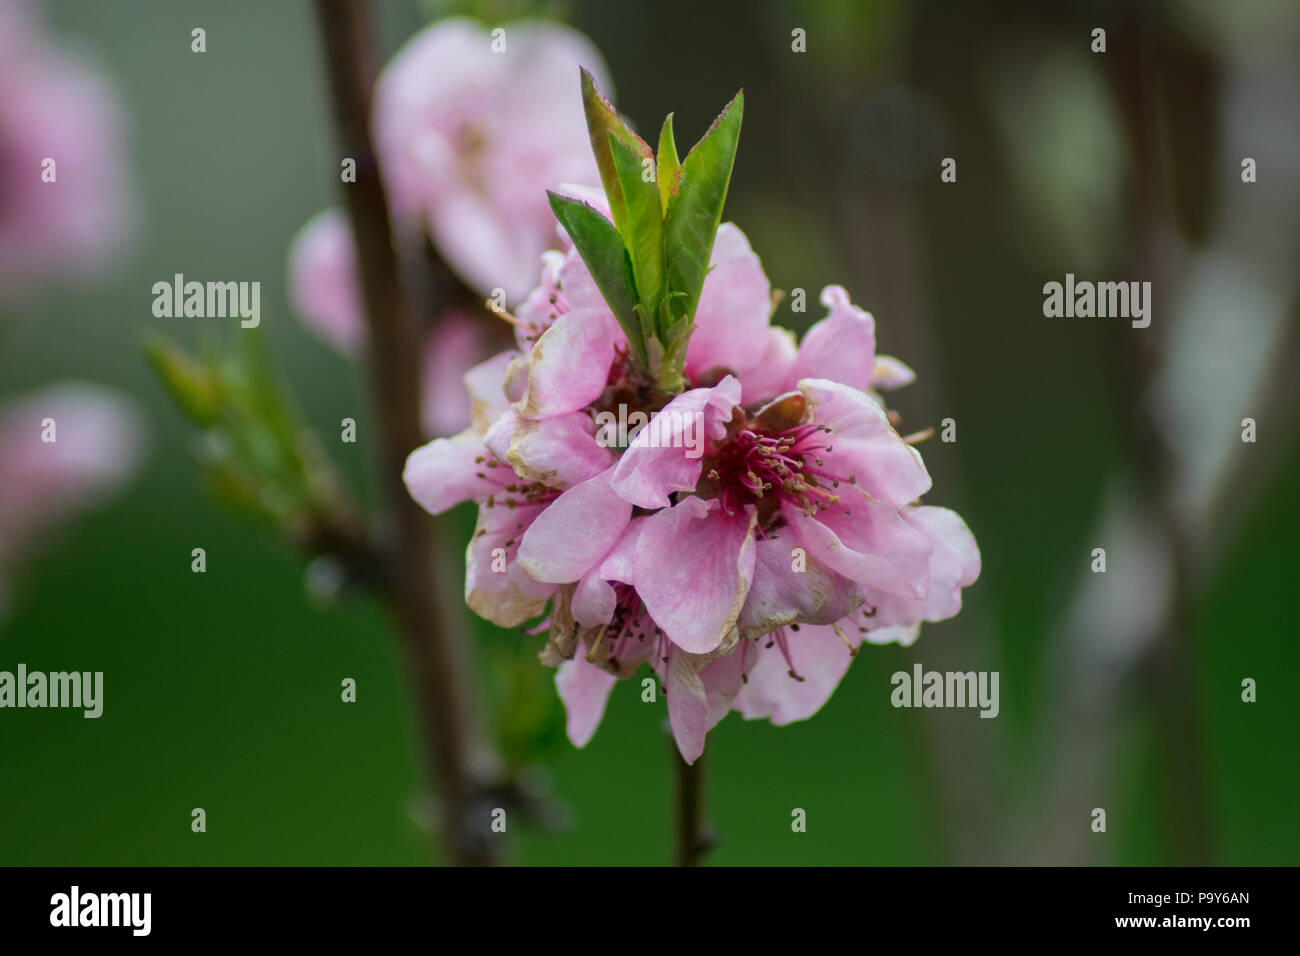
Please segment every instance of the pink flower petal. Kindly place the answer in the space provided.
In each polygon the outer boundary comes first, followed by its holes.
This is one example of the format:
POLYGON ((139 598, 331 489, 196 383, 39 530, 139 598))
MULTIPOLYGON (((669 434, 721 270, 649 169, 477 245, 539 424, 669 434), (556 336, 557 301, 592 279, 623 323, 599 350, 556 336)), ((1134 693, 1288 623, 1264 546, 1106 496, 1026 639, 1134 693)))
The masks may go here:
POLYGON ((558 316, 570 310, 570 306, 559 288, 559 272, 566 256, 557 250, 549 250, 541 256, 542 266, 539 283, 515 309, 515 316, 518 321, 514 328, 514 334, 519 350, 524 353, 530 350, 534 342, 554 321, 558 316))
POLYGON ((694 656, 674 647, 670 653, 666 683, 667 707, 671 729, 681 755, 687 764, 692 764, 702 755, 707 732, 709 728, 707 693, 694 656))
POLYGON ((466 500, 484 500, 498 488, 498 484, 487 477, 481 460, 486 451, 482 440, 471 428, 451 438, 439 438, 415 450, 408 456, 403 473, 403 480, 411 496, 430 513, 439 514, 466 500))
POLYGON ((603 563, 587 571, 579 580, 571 598, 571 612, 575 620, 584 628, 600 627, 608 624, 612 619, 616 606, 616 593, 602 573, 603 563))
POLYGON ((646 517, 639 532, 634 570, 636 590, 652 618, 674 644, 692 653, 707 653, 716 649, 736 624, 753 576, 755 557, 753 530, 757 518, 751 507, 728 517, 717 503, 690 496, 674 506, 646 517))
POLYGON ((744 394, 748 402, 769 400, 792 389, 786 385, 794 381, 793 370, 798 353, 798 348, 794 334, 789 330, 773 326, 768 328, 765 339, 765 349, 756 364, 746 369, 736 369, 742 383, 744 394))
POLYGON ((915 372, 908 366, 895 357, 882 355, 876 358, 872 372, 871 385, 873 389, 893 390, 911 384, 916 378, 915 372))
POLYGON ((520 357, 517 352, 505 351, 469 368, 462 375, 463 385, 469 396, 471 425, 481 434, 487 431, 490 425, 510 408, 504 392, 507 371, 511 363, 520 357))
POLYGON ((798 380, 808 378, 828 379, 863 391, 870 388, 875 357, 874 319, 870 314, 852 305, 847 292, 841 286, 828 286, 822 291, 821 302, 831 310, 829 315, 812 326, 804 337, 787 387, 793 387, 798 380))
POLYGON ((541 614, 555 590, 553 585, 536 581, 525 572, 518 561, 520 537, 542 510, 541 505, 525 505, 509 508, 498 504, 493 507, 480 505, 475 533, 466 554, 465 598, 468 605, 478 615, 503 628, 516 627, 541 614))
POLYGON ((504 390, 507 399, 512 405, 522 399, 527 388, 529 373, 529 367, 527 357, 521 354, 517 356, 507 365, 505 373, 504 390))
POLYGON ((866 602, 877 610, 870 621, 880 627, 910 626, 920 621, 936 622, 953 617, 960 611, 962 604, 961 591, 975 582, 980 572, 981 560, 975 539, 959 515, 945 508, 926 506, 904 511, 904 518, 930 541, 933 549, 928 568, 930 583, 927 595, 921 600, 869 588, 866 593, 866 602))
POLYGON ((740 383, 731 375, 712 388, 693 389, 677 396, 658 413, 659 423, 643 427, 614 468, 613 487, 626 500, 640 507, 653 509, 668 507, 670 493, 695 490, 701 473, 702 457, 691 457, 697 448, 702 454, 705 438, 721 438, 725 433, 725 426, 741 396, 740 383))
POLYGON ((850 613, 861 599, 860 590, 848 579, 823 567, 805 554, 801 559, 802 570, 795 570, 794 548, 799 546, 798 537, 783 535, 757 540, 754 576, 748 596, 737 623, 743 639, 764 636, 782 626, 798 622, 831 623, 850 613))
POLYGON ((573 412, 537 420, 511 416, 512 424, 506 456, 517 474, 527 481, 538 482, 552 488, 568 489, 608 469, 613 461, 613 450, 600 445, 595 436, 592 419, 585 412, 573 412))
POLYGON ((519 550, 519 562, 526 572, 539 581, 561 583, 577 581, 602 559, 621 536, 628 523, 633 508, 611 491, 608 470, 569 489, 549 504, 523 537, 519 550))
POLYGON ((757 657, 753 652, 745 653, 747 645, 741 644, 729 654, 712 660, 700 667, 699 673, 705 688, 707 705, 706 724, 708 730, 712 730, 732 708, 735 700, 744 685, 745 674, 757 657))
POLYGON ((695 327, 688 344, 685 372, 691 379, 716 366, 737 370, 754 366, 762 358, 767 346, 767 332, 771 308, 771 287, 759 261, 742 232, 733 223, 722 223, 717 231, 711 258, 711 267, 703 286, 695 317, 695 327))
POLYGON ((931 481, 919 453, 897 435, 879 404, 854 387, 823 379, 803 379, 798 386, 813 407, 813 420, 832 429, 826 439, 832 450, 820 453, 824 471, 844 479, 855 478, 855 485, 841 484, 838 490, 843 504, 850 504, 864 493, 899 507, 914 501, 930 489, 931 481))
MULTIPOLYGON (((787 629, 785 637, 794 671, 803 681, 790 676, 791 668, 777 646, 765 647, 760 639, 756 663, 749 671, 746 682, 735 699, 735 707, 746 719, 769 718, 773 724, 783 725, 810 717, 824 705, 845 674, 852 660, 851 649, 831 626, 802 625, 797 632, 787 629)), ((841 629, 855 648, 862 641, 854 626, 853 630, 841 629)))
POLYGON ((801 543, 817 562, 860 585, 910 597, 925 598, 929 584, 929 562, 931 547, 929 540, 902 517, 896 509, 884 503, 864 498, 854 503, 849 514, 842 507, 834 507, 810 517, 794 507, 785 506, 782 511, 801 543))
POLYGON ((623 338, 610 313, 595 309, 579 308, 559 317, 538 340, 530 353, 528 382, 522 399, 515 403, 516 411, 525 418, 538 418, 582 410, 599 396, 606 386, 610 367, 615 356, 615 344, 623 338))
MULTIPOLYGON (((608 315, 611 322, 616 322, 609 307, 584 261, 575 249, 570 249, 559 270, 557 286, 570 309, 590 309, 608 315)), ((620 341, 625 341, 620 328, 620 341)))
POLYGON ((920 622, 910 625, 905 625, 876 628, 867 632, 865 638, 868 643, 875 645, 883 645, 896 642, 902 646, 910 646, 919 638, 920 628, 920 622))
POLYGON ((602 718, 610 692, 616 681, 616 677, 586 660, 580 647, 573 659, 562 662, 557 670, 555 680, 558 693, 565 705, 567 717, 566 722, 567 735, 575 747, 583 748, 590 741, 602 718))

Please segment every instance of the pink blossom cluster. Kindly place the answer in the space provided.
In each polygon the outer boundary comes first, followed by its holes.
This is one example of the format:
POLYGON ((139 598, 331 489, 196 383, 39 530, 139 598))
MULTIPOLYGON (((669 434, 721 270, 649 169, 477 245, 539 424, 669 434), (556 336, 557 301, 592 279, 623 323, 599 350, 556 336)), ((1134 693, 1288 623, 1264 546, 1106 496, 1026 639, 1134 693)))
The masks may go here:
MULTIPOLYGON (((478 505, 478 524, 468 549, 465 591, 469 607, 499 626, 514 627, 540 617, 548 639, 541 659, 556 668, 571 741, 582 747, 595 732, 613 684, 647 663, 663 683, 672 730, 683 757, 691 763, 702 753, 706 734, 729 710, 781 724, 809 717, 827 701, 863 641, 911 643, 923 622, 952 618, 981 567, 976 542, 956 512, 919 503, 931 482, 919 452, 896 432, 880 392, 912 382, 914 374, 898 360, 876 353, 875 322, 838 285, 824 288, 820 300, 829 312, 798 341, 790 331, 771 325, 774 295, 758 258, 736 225, 718 228, 685 359, 686 391, 664 394, 629 359, 629 343, 576 249, 543 253, 540 282, 513 315, 517 347, 473 367, 464 377, 474 414, 471 428, 413 451, 404 472, 410 494, 433 514, 469 499, 478 505), (621 407, 664 418, 670 427, 640 430, 625 448, 612 447, 598 435, 597 416, 621 407), (694 425, 703 429, 703 450, 697 457, 672 431, 694 425)), ((609 215, 605 197, 597 191, 567 186, 565 191, 609 215)))

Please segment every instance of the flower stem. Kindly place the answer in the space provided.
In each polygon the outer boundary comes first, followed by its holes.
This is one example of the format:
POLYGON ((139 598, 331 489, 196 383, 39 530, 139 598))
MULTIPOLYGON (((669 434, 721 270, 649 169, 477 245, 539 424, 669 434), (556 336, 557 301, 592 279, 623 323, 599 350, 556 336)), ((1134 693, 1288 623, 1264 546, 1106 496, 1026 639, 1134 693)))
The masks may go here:
POLYGON ((316 4, 333 104, 336 129, 343 155, 356 160, 356 182, 344 185, 343 192, 355 240, 369 335, 368 360, 373 399, 379 431, 379 470, 386 513, 383 520, 391 539, 391 565, 385 597, 400 628, 413 677, 427 759, 441 799, 440 823, 444 852, 457 865, 485 865, 497 861, 487 823, 486 784, 476 776, 475 750, 479 743, 468 654, 455 629, 446 627, 449 610, 437 585, 438 528, 406 492, 402 477, 406 456, 425 441, 420 421, 419 332, 413 309, 402 284, 386 198, 369 132, 373 72, 369 6, 364 0, 317 0, 316 4))
POLYGON ((670 738, 670 744, 675 771, 677 811, 677 849, 676 866, 698 866, 714 842, 705 820, 704 756, 699 757, 694 764, 687 764, 670 738))

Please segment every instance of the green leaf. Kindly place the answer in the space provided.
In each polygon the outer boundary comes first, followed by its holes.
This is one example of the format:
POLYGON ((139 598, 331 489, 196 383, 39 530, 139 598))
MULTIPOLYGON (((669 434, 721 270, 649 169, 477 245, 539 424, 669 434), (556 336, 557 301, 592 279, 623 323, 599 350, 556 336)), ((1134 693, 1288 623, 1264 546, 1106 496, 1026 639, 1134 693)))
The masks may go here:
POLYGON ((663 216, 658 187, 654 179, 647 180, 643 174, 648 157, 643 157, 611 134, 608 141, 625 204, 624 223, 618 230, 630 255, 639 301, 651 318, 656 314, 663 289, 663 216))
POLYGON ((648 145, 628 127, 597 87, 591 74, 584 67, 581 71, 581 89, 590 141, 615 224, 620 233, 624 233, 627 225, 627 209, 610 145, 611 137, 624 144, 640 158, 652 157, 653 153, 648 145))
POLYGON ((675 318, 692 319, 708 269, 712 247, 726 197, 739 137, 743 111, 743 91, 732 100, 686 157, 681 169, 680 190, 670 202, 665 221, 665 242, 668 292, 685 294, 672 300, 675 318))
POLYGON ((656 160, 657 180, 663 214, 666 216, 670 201, 680 192, 681 176, 681 162, 677 154, 673 129, 673 116, 671 112, 665 119, 661 132, 656 160))
POLYGON ((631 261, 617 230, 601 213, 588 204, 548 191, 548 198, 555 214, 568 233, 603 296, 627 337, 635 358, 644 366, 646 358, 645 343, 636 309, 638 301, 631 261))

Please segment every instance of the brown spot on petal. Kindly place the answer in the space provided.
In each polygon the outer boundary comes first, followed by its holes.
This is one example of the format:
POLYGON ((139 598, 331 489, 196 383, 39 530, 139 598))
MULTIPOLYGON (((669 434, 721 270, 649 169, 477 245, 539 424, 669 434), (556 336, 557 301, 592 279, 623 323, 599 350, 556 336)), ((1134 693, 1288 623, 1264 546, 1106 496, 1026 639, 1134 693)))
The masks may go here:
POLYGON ((807 413, 807 399, 802 394, 795 392, 777 398, 759 410, 755 417, 757 423, 772 432, 781 432, 795 427, 803 422, 807 413))
POLYGON ((695 388, 708 388, 716 386, 725 378, 730 375, 735 376, 735 371, 725 366, 720 365, 711 367, 697 376, 693 383, 695 388))

